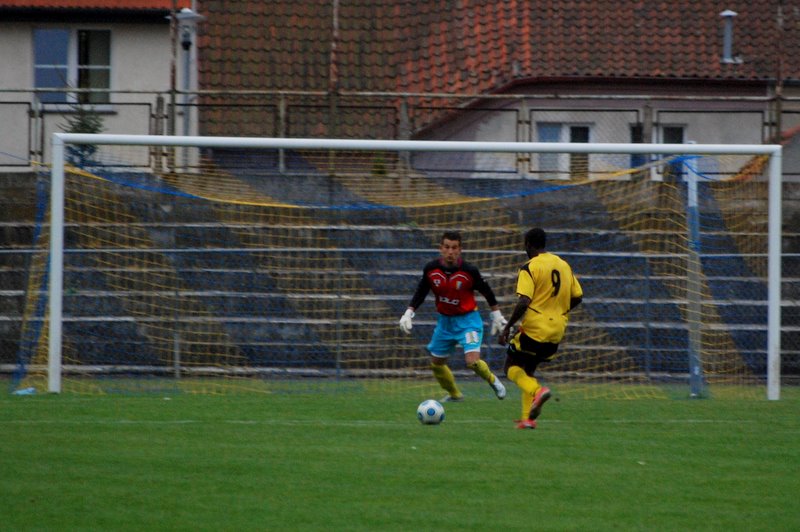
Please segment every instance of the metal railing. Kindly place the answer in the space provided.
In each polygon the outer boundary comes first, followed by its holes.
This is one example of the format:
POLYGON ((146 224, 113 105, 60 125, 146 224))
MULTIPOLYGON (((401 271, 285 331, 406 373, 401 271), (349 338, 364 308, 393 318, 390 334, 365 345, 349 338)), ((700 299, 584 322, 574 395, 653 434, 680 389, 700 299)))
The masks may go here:
MULTIPOLYGON (((779 141, 778 132, 800 127, 800 98, 757 97, 545 94, 463 95, 420 93, 353 92, 332 94, 316 91, 196 91, 177 102, 170 91, 111 91, 111 103, 90 108, 102 117, 103 133, 162 135, 172 131, 179 135, 309 138, 428 139, 525 142, 538 140, 537 125, 557 123, 591 127, 591 142, 661 142, 661 127, 676 124, 687 129, 687 140, 702 143, 751 143, 779 141), (634 125, 639 138, 632 138, 634 125)), ((0 89, 0 171, 14 171, 49 162, 49 140, 52 133, 67 130, 68 117, 76 112, 74 106, 38 103, 41 91, 0 89)), ((800 176, 800 163, 787 157, 786 177, 800 176)))

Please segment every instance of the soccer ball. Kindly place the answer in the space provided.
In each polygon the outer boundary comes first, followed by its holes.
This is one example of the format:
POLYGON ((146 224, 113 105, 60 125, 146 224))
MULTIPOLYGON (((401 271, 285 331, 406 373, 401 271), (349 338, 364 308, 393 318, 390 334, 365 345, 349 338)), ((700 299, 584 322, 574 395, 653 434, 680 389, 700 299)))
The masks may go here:
POLYGON ((441 403, 432 399, 428 399, 419 404, 417 411, 417 417, 422 424, 429 425, 435 425, 441 423, 445 418, 445 413, 444 408, 441 403))

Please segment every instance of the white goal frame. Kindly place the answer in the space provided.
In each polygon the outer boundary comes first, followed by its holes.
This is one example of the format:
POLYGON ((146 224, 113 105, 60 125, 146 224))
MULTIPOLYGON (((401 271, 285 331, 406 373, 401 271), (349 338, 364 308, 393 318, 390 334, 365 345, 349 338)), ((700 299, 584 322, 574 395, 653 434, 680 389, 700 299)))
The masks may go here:
POLYGON ((768 317, 767 346, 767 400, 780 399, 781 321, 782 145, 710 144, 563 143, 389 140, 217 137, 54 133, 51 138, 52 148, 51 199, 50 277, 48 299, 49 315, 48 374, 48 391, 54 393, 61 392, 64 223, 64 167, 66 160, 65 145, 75 144, 279 149, 370 150, 462 152, 489 151, 498 153, 639 154, 708 154, 768 155, 769 202, 768 207, 768 317))

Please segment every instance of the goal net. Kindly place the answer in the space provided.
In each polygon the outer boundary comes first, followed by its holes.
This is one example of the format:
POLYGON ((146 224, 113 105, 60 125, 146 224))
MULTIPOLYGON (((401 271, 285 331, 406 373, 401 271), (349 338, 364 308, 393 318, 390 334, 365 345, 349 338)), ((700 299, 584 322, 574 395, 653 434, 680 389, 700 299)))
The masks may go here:
MULTIPOLYGON (((353 386, 437 390, 425 348, 437 319, 431 294, 418 311, 412 336, 403 335, 398 325, 426 262, 437 256, 439 239, 446 229, 462 232, 465 259, 475 264, 491 284, 507 317, 514 305, 516 272, 525 261, 523 233, 536 225, 548 231, 548 249, 570 262, 585 291, 584 303, 575 310, 556 359, 540 366, 541 378, 562 393, 588 397, 759 396, 776 381, 779 312, 775 298, 775 240, 781 228, 773 222, 780 147, 772 146, 577 144, 154 137, 55 134, 49 197, 38 228, 39 253, 32 258, 14 387, 83 393, 175 390, 204 393, 267 392, 353 386)), ((496 372, 501 372, 505 354, 486 328, 482 356, 496 372)), ((449 360, 459 379, 473 379, 458 351, 449 360)), ((478 296, 480 312, 488 323, 488 308, 478 296)))

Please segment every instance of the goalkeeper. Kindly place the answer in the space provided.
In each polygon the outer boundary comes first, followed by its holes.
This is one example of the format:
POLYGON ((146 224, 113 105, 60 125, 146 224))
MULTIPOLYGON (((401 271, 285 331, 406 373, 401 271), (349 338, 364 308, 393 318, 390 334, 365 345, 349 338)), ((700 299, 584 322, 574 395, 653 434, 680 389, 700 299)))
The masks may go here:
POLYGON ((490 384, 497 398, 502 399, 506 396, 506 389, 500 380, 480 357, 480 351, 483 335, 483 324, 475 298, 475 291, 480 292, 490 306, 491 334, 496 336, 507 323, 499 309, 496 297, 489 284, 485 281, 476 267, 461 258, 462 240, 460 233, 448 230, 440 239, 440 257, 429 262, 423 267, 423 273, 416 290, 399 324, 403 333, 410 334, 415 311, 424 301, 431 289, 436 297, 437 323, 427 348, 431 355, 432 371, 437 381, 448 394, 442 401, 462 401, 463 397, 446 362, 458 344, 463 347, 466 365, 490 384))
POLYGON ((534 429, 543 404, 551 397, 550 388, 541 385, 533 374, 541 362, 552 360, 565 333, 570 311, 581 303, 583 294, 582 288, 568 263, 556 255, 545 251, 546 233, 540 227, 527 231, 524 241, 526 252, 529 259, 519 270, 516 287, 518 301, 508 321, 498 336, 499 345, 508 345, 505 367, 506 375, 522 390, 522 419, 516 424, 519 429, 534 429), (518 332, 509 340, 511 328, 522 317, 522 321, 518 332))

